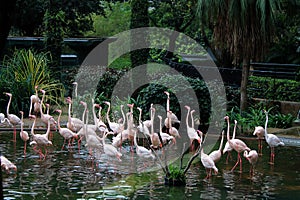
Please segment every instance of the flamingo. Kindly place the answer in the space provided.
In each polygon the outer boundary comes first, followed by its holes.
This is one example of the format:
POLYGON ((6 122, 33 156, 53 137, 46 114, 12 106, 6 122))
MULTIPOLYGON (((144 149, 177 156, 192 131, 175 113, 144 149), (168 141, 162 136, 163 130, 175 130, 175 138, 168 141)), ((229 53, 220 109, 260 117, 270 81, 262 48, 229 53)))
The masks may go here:
POLYGON ((259 155, 262 155, 262 141, 264 138, 265 129, 261 126, 257 126, 256 128, 255 126, 255 129, 253 133, 253 135, 257 135, 258 143, 258 149, 259 155))
POLYGON ((94 126, 95 131, 101 131, 99 132, 104 133, 107 129, 107 127, 103 121, 97 118, 95 110, 95 107, 100 108, 100 105, 95 103, 94 104, 94 100, 92 97, 92 102, 93 106, 92 109, 94 121, 94 124, 95 128, 94 126))
MULTIPOLYGON (((171 118, 172 114, 172 111, 168 111, 167 114, 167 118, 166 118, 168 123, 167 124, 169 124, 165 127, 167 127, 169 131, 169 134, 173 136, 174 138, 179 137, 177 138, 181 138, 181 137, 178 131, 175 127, 172 127, 172 122, 171 118)), ((165 120, 165 126, 166 124, 166 122, 165 120)))
POLYGON ((161 147, 162 147, 162 144, 163 142, 161 138, 158 133, 155 133, 154 130, 154 120, 155 112, 155 108, 152 108, 151 119, 151 134, 150 132, 151 137, 151 141, 152 145, 151 146, 156 149, 156 148, 161 147))
MULTIPOLYGON (((103 138, 100 138, 92 128, 91 130, 88 126, 88 111, 85 106, 84 114, 85 114, 86 116, 86 120, 84 119, 84 115, 82 120, 85 121, 85 124, 81 131, 83 131, 83 133, 86 139, 86 143, 85 146, 89 148, 89 152, 92 157, 92 150, 95 149, 102 149, 103 147, 102 142, 103 138)), ((86 103, 82 101, 80 103, 84 105, 86 103)))
POLYGON ((38 152, 41 159, 41 157, 44 157, 45 160, 47 153, 47 146, 52 145, 53 145, 51 141, 50 141, 48 137, 50 132, 51 122, 51 118, 48 119, 48 126, 47 130, 45 134, 36 134, 34 133, 34 129, 36 122, 36 116, 34 115, 30 115, 30 118, 33 118, 34 120, 31 130, 32 140, 31 145, 33 144, 37 145, 34 147, 34 150, 38 152), (42 153, 42 149, 40 149, 44 147, 45 151, 45 154, 42 153), (40 148, 39 151, 36 150, 36 146, 38 146, 40 148))
POLYGON ((193 128, 193 124, 192 126, 189 126, 188 117, 189 119, 190 109, 191 109, 189 105, 188 107, 186 104, 185 108, 187 109, 186 124, 188 137, 190 138, 190 144, 192 148, 193 151, 194 149, 193 141, 196 140, 197 140, 199 144, 201 144, 201 140, 198 134, 197 135, 197 131, 193 128))
POLYGON ((5 122, 6 122, 10 125, 11 125, 9 121, 5 116, 4 113, 0 113, 0 124, 1 124, 5 122))
MULTIPOLYGON (((173 113, 171 113, 170 117, 172 125, 174 125, 176 123, 180 123, 180 121, 179 121, 177 116, 173 113)), ((166 103, 167 112, 170 111, 170 96, 169 92, 165 91, 164 93, 167 95, 167 105, 166 103)), ((166 125, 167 123, 166 128, 168 124, 166 121, 168 120, 166 118, 165 123, 166 125)))
POLYGON ((16 171, 17 171, 17 168, 15 164, 14 164, 4 156, 2 154, 0 157, 1 163, 1 167, 4 168, 9 174, 10 169, 12 169, 16 171))
POLYGON ((103 144, 103 149, 105 154, 112 157, 116 156, 119 161, 121 161, 121 159, 120 159, 122 155, 123 154, 119 152, 116 147, 110 144, 106 144, 105 141, 106 138, 108 134, 110 134, 114 135, 114 133, 112 132, 108 132, 106 133, 105 133, 102 140, 103 144))
POLYGON ((209 155, 216 164, 221 158, 222 153, 222 149, 224 137, 224 129, 222 132, 221 142, 220 143, 219 149, 214 151, 209 154, 209 155))
POLYGON ((69 105, 68 110, 68 119, 67 128, 68 128, 74 132, 78 132, 83 126, 83 121, 77 118, 72 117, 71 114, 72 99, 69 96, 66 100, 69 105))
POLYGON ((138 145, 136 137, 137 133, 136 131, 134 134, 134 144, 136 148, 136 152, 138 156, 142 158, 147 159, 152 158, 150 159, 155 159, 155 157, 152 152, 151 149, 148 149, 142 146, 140 146, 138 145))
POLYGON ((242 172, 242 160, 240 154, 240 153, 246 151, 244 150, 250 151, 250 149, 242 140, 238 139, 230 139, 229 132, 230 129, 229 118, 227 115, 225 118, 227 121, 227 126, 228 124, 227 131, 227 141, 228 141, 230 146, 238 153, 238 158, 236 163, 232 169, 231 170, 232 172, 239 163, 240 165, 240 172, 242 172))
POLYGON ((32 103, 34 106, 34 111, 36 114, 39 110, 40 98, 38 96, 38 86, 35 86, 35 94, 30 96, 30 102, 29 115, 31 115, 32 107, 32 103))
POLYGON ((160 121, 159 128, 159 133, 161 136, 163 143, 163 144, 167 144, 168 142, 172 140, 174 144, 176 143, 175 138, 172 136, 164 132, 162 132, 162 116, 158 115, 159 121, 160 121))
POLYGON ((110 121, 109 114, 111 106, 110 102, 106 101, 104 103, 108 105, 108 109, 106 113, 106 117, 109 127, 114 133, 115 134, 117 134, 122 130, 119 123, 113 122, 110 121))
POLYGON ((274 165, 275 151, 275 147, 279 146, 283 146, 285 145, 277 136, 273 134, 269 134, 267 133, 268 117, 268 113, 265 109, 264 111, 266 116, 265 126, 265 130, 264 134, 266 141, 270 147, 271 148, 270 163, 270 164, 274 165))
MULTIPOLYGON (((121 132, 116 135, 118 136, 113 137, 113 140, 112 145, 116 147, 121 147, 122 144, 124 140, 129 139, 129 135, 130 129, 129 131, 130 123, 129 117, 131 113, 129 111, 127 114, 126 112, 127 127, 126 129, 121 131, 121 132)), ((123 120, 123 124, 125 121, 125 115, 123 111, 122 110, 123 120)), ((123 126, 124 128, 124 125, 123 126)))
POLYGON ((255 165, 256 165, 258 158, 258 154, 256 150, 250 150, 252 151, 247 152, 249 151, 244 151, 244 154, 243 155, 249 162, 251 164, 250 173, 253 174, 255 165))
POLYGON ((209 179, 212 175, 212 171, 213 169, 216 176, 218 174, 218 170, 216 166, 215 167, 215 163, 211 157, 204 153, 203 148, 201 150, 201 161, 206 170, 206 175, 207 173, 206 179, 209 179))
POLYGON ((60 124, 61 114, 62 114, 62 110, 58 109, 55 111, 59 113, 59 115, 57 120, 58 130, 60 134, 64 139, 64 142, 62 148, 62 150, 65 144, 66 140, 68 140, 68 148, 71 144, 71 140, 76 139, 78 138, 77 134, 70 130, 71 129, 66 128, 62 128, 60 124))
POLYGON ((20 136, 21 138, 24 142, 24 155, 26 155, 26 149, 27 141, 29 140, 29 136, 28 132, 23 130, 23 123, 24 125, 23 118, 24 112, 22 111, 20 111, 21 117, 21 127, 20 136))
MULTIPOLYGON (((231 152, 233 149, 230 145, 228 141, 225 143, 225 145, 223 150, 223 154, 227 153, 226 152, 228 153, 226 159, 226 164, 228 164, 228 158, 231 157, 231 152)), ((237 122, 235 119, 234 123, 235 121, 234 127, 232 139, 235 139, 236 132, 237 122)))
POLYGON ((16 142, 16 126, 20 124, 21 124, 21 120, 18 116, 14 114, 10 114, 9 111, 10 106, 12 98, 12 94, 10 93, 5 93, 8 97, 9 95, 9 101, 7 107, 7 117, 9 121, 13 126, 14 129, 13 134, 13 141, 16 142))
POLYGON ((52 128, 53 126, 55 129, 55 126, 57 123, 52 116, 48 114, 44 114, 42 110, 42 105, 44 100, 45 94, 46 93, 45 90, 40 90, 43 94, 42 99, 40 105, 40 109, 41 119, 43 123, 47 125, 49 120, 50 120, 50 124, 52 128))

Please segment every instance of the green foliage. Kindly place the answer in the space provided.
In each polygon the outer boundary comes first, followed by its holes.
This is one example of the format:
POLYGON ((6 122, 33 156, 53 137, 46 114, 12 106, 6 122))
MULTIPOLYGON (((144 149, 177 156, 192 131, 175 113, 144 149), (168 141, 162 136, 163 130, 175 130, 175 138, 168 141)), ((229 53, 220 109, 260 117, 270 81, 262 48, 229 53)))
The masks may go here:
POLYGON ((169 179, 173 179, 174 181, 178 181, 182 183, 186 183, 186 179, 185 176, 184 171, 177 166, 173 165, 169 165, 169 170, 170 174, 168 176, 169 179))
MULTIPOLYGON (((64 95, 65 90, 62 84, 56 80, 54 80, 48 66, 49 61, 49 54, 45 53, 37 53, 31 50, 26 50, 23 49, 15 51, 12 57, 5 57, 3 63, 3 67, 0 72, 1 80, 0 84, 2 92, 9 92, 13 94, 12 103, 12 108, 11 108, 14 112, 18 112, 20 109, 24 111, 29 110, 30 102, 30 96, 35 93, 35 86, 46 91, 45 101, 53 105, 58 105, 62 102, 64 95)), ((7 101, 5 99, 5 104, 7 101)))
POLYGON ((275 106, 271 106, 267 108, 266 108, 264 104, 260 103, 262 104, 256 104, 255 106, 249 107, 247 111, 243 112, 242 113, 238 107, 233 107, 227 114, 230 118, 232 120, 236 120, 238 121, 238 125, 241 129, 240 131, 247 134, 252 135, 253 132, 256 126, 265 126, 265 122, 266 118, 263 109, 266 109, 269 113, 269 118, 268 127, 277 128, 287 128, 291 127, 293 122, 296 119, 290 114, 285 115, 280 113, 278 108, 275 106))
POLYGON ((275 79, 267 77, 262 77, 250 76, 249 78, 248 91, 249 96, 253 98, 260 98, 273 100, 290 101, 298 101, 300 98, 300 82, 298 81, 283 79, 275 79))
POLYGON ((105 6, 106 7, 105 12, 105 16, 101 15, 95 15, 93 16, 94 26, 94 30, 93 32, 89 32, 85 35, 90 36, 107 37, 112 36, 124 31, 128 30, 130 26, 130 21, 131 11, 130 4, 127 2, 122 3, 120 2, 117 2, 113 3, 106 3, 105 6))

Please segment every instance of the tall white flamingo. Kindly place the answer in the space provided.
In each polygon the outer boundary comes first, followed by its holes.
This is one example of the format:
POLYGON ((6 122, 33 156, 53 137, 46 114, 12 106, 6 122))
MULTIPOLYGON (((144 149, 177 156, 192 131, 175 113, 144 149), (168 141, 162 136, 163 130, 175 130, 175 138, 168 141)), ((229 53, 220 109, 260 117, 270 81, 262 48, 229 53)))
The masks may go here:
POLYGON ((241 140, 239 139, 230 139, 229 132, 230 128, 229 117, 227 116, 226 115, 225 120, 227 120, 227 126, 228 124, 227 131, 227 141, 228 141, 230 146, 238 153, 238 158, 236 163, 232 169, 231 170, 232 172, 239 163, 240 165, 240 172, 242 172, 242 160, 240 154, 241 153, 247 150, 248 151, 252 150, 241 140))
POLYGON ((24 121, 23 120, 24 112, 22 111, 20 111, 21 117, 21 126, 20 137, 24 142, 24 155, 26 155, 26 151, 27 141, 29 140, 29 136, 28 132, 23 130, 24 121))
POLYGON ((72 140, 73 142, 73 139, 77 139, 78 138, 77 134, 70 130, 71 129, 66 128, 62 128, 60 124, 61 114, 62 114, 62 110, 58 109, 55 111, 59 113, 59 115, 57 120, 58 130, 60 134, 64 139, 64 144, 63 142, 62 148, 62 150, 64 146, 66 141, 68 140, 68 148, 70 147, 71 143, 72 140))
MULTIPOLYGON (((170 117, 172 125, 174 125, 176 123, 180 123, 180 121, 179 121, 177 116, 173 113, 171 111, 170 115, 171 113, 170 117)), ((169 92, 165 91, 164 93, 167 95, 167 99, 166 108, 167 112, 170 111, 170 96, 169 92)), ((167 118, 165 121, 165 124, 167 124, 166 122, 167 118)))
POLYGON ((270 164, 274 165, 275 151, 275 147, 279 146, 283 146, 285 145, 276 135, 272 134, 268 134, 267 130, 268 120, 268 113, 265 109, 264 111, 266 116, 265 127, 265 132, 264 134, 266 141, 270 147, 271 148, 270 163, 270 164))
POLYGON ((7 105, 7 117, 9 121, 13 126, 14 129, 13 134, 13 141, 16 142, 16 126, 20 124, 21 124, 21 120, 18 116, 14 114, 10 114, 9 111, 10 106, 12 98, 12 94, 10 93, 5 93, 8 97, 9 95, 9 101, 7 105))
MULTIPOLYGON (((231 153, 231 152, 233 149, 230 145, 228 141, 225 143, 225 145, 223 149, 223 153, 224 155, 227 151, 226 164, 228 164, 228 162, 229 156, 232 160, 231 153)), ((234 127, 232 139, 235 139, 236 132, 237 122, 235 119, 234 123, 235 121, 234 127)))
POLYGON ((257 135, 258 143, 258 151, 259 155, 262 155, 262 142, 264 138, 265 130, 262 126, 259 126, 255 127, 255 129, 253 133, 253 135, 257 135))
POLYGON ((111 107, 111 106, 110 102, 106 101, 104 103, 108 105, 108 108, 106 114, 106 119, 110 129, 115 133, 113 134, 118 134, 122 129, 119 123, 110 121, 109 115, 111 107))
POLYGON ((201 140, 198 134, 197 135, 197 131, 192 127, 194 125, 190 126, 189 125, 189 118, 188 120, 190 113, 190 108, 191 110, 190 106, 185 105, 187 106, 184 107, 188 110, 187 111, 186 121, 187 133, 190 140, 190 145, 193 151, 194 149, 193 141, 196 140, 197 140, 199 144, 201 144, 201 140))
POLYGON ((158 117, 160 122, 158 123, 160 123, 159 126, 159 133, 161 136, 163 143, 163 145, 167 144, 169 141, 173 141, 174 145, 176 142, 176 141, 174 137, 164 132, 162 132, 162 116, 158 115, 157 117, 158 117))
POLYGON ((0 113, 0 124, 7 122, 10 126, 11 125, 8 119, 9 118, 6 118, 4 113, 0 113))
POLYGON ((201 150, 201 161, 206 170, 206 175, 207 173, 206 179, 209 179, 212 175, 212 170, 214 170, 214 173, 217 174, 218 174, 218 169, 215 165, 215 163, 211 157, 204 153, 203 147, 201 150))
POLYGON ((163 144, 161 143, 163 142, 158 133, 154 132, 154 121, 155 111, 156 113, 155 108, 152 108, 151 124, 151 133, 150 131, 151 139, 152 146, 155 150, 156 149, 160 147, 162 147, 163 144))
POLYGON ((224 131, 223 129, 221 136, 222 134, 221 139, 221 141, 219 147, 219 149, 211 152, 209 155, 213 160, 216 164, 219 160, 220 160, 222 155, 222 151, 224 136, 224 131))
POLYGON ((43 123, 47 125, 48 124, 48 120, 50 120, 50 125, 52 128, 56 128, 56 126, 57 122, 54 120, 53 116, 49 115, 50 114, 45 114, 42 109, 42 107, 45 96, 46 91, 41 89, 40 91, 41 91, 43 95, 42 98, 40 105, 40 109, 41 119, 43 123))

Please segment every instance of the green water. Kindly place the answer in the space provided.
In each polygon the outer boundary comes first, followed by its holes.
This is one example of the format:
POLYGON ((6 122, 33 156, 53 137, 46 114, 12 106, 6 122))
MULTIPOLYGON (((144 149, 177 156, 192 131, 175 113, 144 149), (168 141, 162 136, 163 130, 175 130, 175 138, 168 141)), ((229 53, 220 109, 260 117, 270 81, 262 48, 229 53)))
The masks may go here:
MULTIPOLYGON (((12 142, 12 132, 0 132, 0 152, 18 166, 17 172, 8 174, 3 171, 3 193, 4 199, 99 199, 177 199, 291 199, 298 199, 300 195, 300 175, 299 171, 300 161, 300 145, 297 139, 283 139, 286 145, 276 149, 275 166, 268 165, 270 150, 264 142, 263 156, 260 157, 253 176, 249 174, 250 164, 243 158, 243 173, 229 172, 236 159, 236 153, 232 152, 233 160, 225 165, 226 155, 224 155, 217 165, 219 171, 218 175, 214 175, 210 180, 205 180, 206 173, 198 157, 188 172, 186 186, 178 187, 172 187, 164 185, 164 175, 162 170, 142 173, 133 173, 146 164, 154 164, 149 160, 136 162, 126 149, 121 163, 116 159, 106 158, 102 155, 95 155, 97 159, 91 159, 83 144, 80 151, 75 147, 61 150, 63 139, 58 133, 54 133, 53 142, 54 146, 50 148, 46 159, 41 161, 38 156, 28 144, 27 156, 22 155, 24 143, 17 136, 17 143, 12 142)), ((257 149, 257 142, 253 140, 246 140, 247 145, 251 148, 257 149)))

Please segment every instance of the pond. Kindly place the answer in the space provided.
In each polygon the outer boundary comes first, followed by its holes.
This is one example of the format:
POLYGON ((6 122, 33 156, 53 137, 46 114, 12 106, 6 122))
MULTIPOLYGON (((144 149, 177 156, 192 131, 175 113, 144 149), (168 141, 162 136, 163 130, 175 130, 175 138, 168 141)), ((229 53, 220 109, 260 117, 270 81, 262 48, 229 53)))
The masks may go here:
MULTIPOLYGON (((235 199, 297 199, 300 195, 300 175, 299 171, 300 161, 300 148, 299 139, 287 138, 281 138, 287 144, 282 147, 276 148, 275 166, 268 165, 270 150, 263 142, 263 156, 259 160, 253 175, 248 174, 250 166, 247 160, 243 158, 243 172, 229 172, 236 160, 236 154, 232 153, 233 159, 226 165, 226 155, 216 164, 220 172, 209 180, 205 179, 206 173, 198 157, 187 173, 187 186, 176 187, 166 186, 164 182, 164 172, 160 169, 150 172, 132 173, 136 168, 153 161, 144 161, 138 164, 129 156, 122 157, 123 169, 119 167, 120 161, 97 155, 99 159, 93 160, 83 146, 80 151, 76 145, 72 148, 62 148, 63 140, 59 133, 53 132, 53 144, 45 160, 40 160, 38 155, 33 151, 32 147, 28 146, 26 158, 23 153, 24 143, 17 137, 17 143, 12 142, 12 132, 2 132, 0 134, 0 151, 17 166, 18 170, 8 174, 4 170, 2 174, 3 182, 3 193, 4 199, 122 199, 235 199)), ((244 140, 250 148, 257 149, 257 140, 244 140)))

